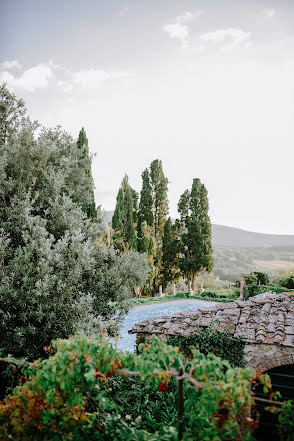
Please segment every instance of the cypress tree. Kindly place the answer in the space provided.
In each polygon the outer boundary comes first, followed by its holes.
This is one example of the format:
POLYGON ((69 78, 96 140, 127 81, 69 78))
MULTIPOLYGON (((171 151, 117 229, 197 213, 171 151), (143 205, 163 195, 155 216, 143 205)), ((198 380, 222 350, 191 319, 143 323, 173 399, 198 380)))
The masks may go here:
POLYGON ((180 219, 177 223, 180 240, 180 268, 183 275, 188 279, 190 291, 194 293, 195 287, 196 279, 199 272, 205 269, 211 271, 213 264, 211 238, 211 225, 208 213, 208 198, 206 189, 199 179, 194 179, 191 191, 186 190, 181 196, 178 205, 178 210, 180 215, 180 219))
POLYGON ((119 189, 116 201, 116 205, 114 213, 112 219, 112 227, 114 231, 113 235, 113 239, 114 247, 122 251, 137 250, 137 242, 135 230, 134 219, 134 199, 136 200, 135 192, 130 186, 128 182, 128 177, 126 174, 119 189))
POLYGON ((155 246, 152 247, 153 252, 154 276, 152 284, 153 295, 158 289, 163 282, 162 267, 162 239, 164 231, 164 226, 168 212, 168 201, 167 197, 168 181, 163 172, 162 163, 160 160, 155 160, 150 164, 150 168, 143 171, 142 176, 142 187, 138 215, 138 233, 139 251, 144 252, 148 251, 148 247, 147 240, 143 233, 142 226, 144 221, 149 228, 148 233, 149 237, 152 237, 155 242, 155 246))
POLYGON ((164 226, 164 233, 162 243, 162 260, 163 288, 165 288, 169 282, 173 283, 174 287, 174 294, 175 292, 175 284, 180 278, 179 262, 178 243, 176 229, 175 225, 173 225, 170 216, 164 226))
POLYGON ((88 141, 86 134, 85 128, 82 128, 79 133, 79 136, 77 142, 77 146, 80 151, 82 156, 85 160, 86 173, 88 177, 88 191, 89 195, 87 202, 86 200, 82 207, 83 211, 86 213, 87 217, 92 219, 97 218, 97 211, 95 203, 94 194, 94 186, 91 169, 91 164, 89 152, 88 141))
POLYGON ((150 178, 148 169, 145 169, 142 174, 142 188, 140 194, 140 199, 138 211, 137 225, 138 237, 138 251, 143 252, 147 252, 147 241, 143 232, 142 224, 145 222, 147 226, 153 227, 154 222, 152 208, 153 204, 152 197, 152 192, 150 182, 150 178))

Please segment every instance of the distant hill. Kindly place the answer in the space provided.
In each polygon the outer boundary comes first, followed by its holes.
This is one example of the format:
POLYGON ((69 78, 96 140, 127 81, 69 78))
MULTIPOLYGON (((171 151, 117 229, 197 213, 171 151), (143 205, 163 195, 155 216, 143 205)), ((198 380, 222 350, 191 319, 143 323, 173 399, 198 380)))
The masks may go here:
POLYGON ((236 228, 213 224, 212 227, 212 241, 214 246, 243 247, 281 247, 294 246, 294 235, 280 235, 251 232, 244 230, 236 228))
MULTIPOLYGON (((222 246, 225 247, 243 247, 247 248, 252 247, 256 248, 271 247, 283 247, 294 246, 294 235, 280 235, 251 232, 236 228, 214 224, 212 226, 212 242, 214 247, 222 246)), ((103 211, 103 220, 106 226, 111 220, 113 215, 113 211, 103 211)))

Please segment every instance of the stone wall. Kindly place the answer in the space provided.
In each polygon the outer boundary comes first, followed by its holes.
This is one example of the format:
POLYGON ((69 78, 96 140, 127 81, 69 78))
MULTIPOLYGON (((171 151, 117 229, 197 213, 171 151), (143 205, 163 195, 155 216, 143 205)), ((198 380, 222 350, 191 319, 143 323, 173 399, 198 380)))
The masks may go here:
MULTIPOLYGON (((294 364, 294 347, 287 347, 279 345, 269 344, 246 344, 244 350, 244 357, 247 362, 249 367, 252 367, 257 370, 259 374, 264 372, 268 370, 279 366, 286 365, 294 364)), ((148 340, 152 334, 144 333, 138 333, 137 336, 136 343, 139 344, 142 337, 148 340)), ((167 335, 161 334, 155 334, 159 337, 165 342, 167 335)))
POLYGON ((249 366, 254 368, 260 373, 264 372, 275 367, 285 365, 294 364, 294 348, 271 344, 246 344, 244 351, 245 353, 245 359, 248 363, 249 366))

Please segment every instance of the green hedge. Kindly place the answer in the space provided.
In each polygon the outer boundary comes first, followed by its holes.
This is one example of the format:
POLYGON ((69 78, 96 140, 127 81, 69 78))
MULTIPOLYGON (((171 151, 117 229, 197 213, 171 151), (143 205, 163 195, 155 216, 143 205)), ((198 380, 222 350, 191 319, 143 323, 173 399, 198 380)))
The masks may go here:
POLYGON ((169 336, 167 342, 169 344, 179 347, 180 351, 187 357, 191 357, 192 355, 191 347, 197 347, 204 355, 208 355, 209 353, 213 353, 223 359, 229 361, 230 364, 235 367, 241 367, 245 366, 244 353, 245 342, 242 337, 234 337, 227 331, 219 331, 213 327, 208 327, 200 330, 198 334, 190 336, 169 336))

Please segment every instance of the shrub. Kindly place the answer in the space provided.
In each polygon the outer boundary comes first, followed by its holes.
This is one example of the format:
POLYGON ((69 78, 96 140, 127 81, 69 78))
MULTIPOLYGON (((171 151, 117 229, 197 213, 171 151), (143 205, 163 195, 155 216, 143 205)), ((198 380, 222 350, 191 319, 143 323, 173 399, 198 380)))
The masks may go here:
POLYGON ((276 285, 249 285, 244 287, 244 298, 247 299, 250 297, 269 292, 277 294, 287 291, 287 289, 275 286, 276 285))
POLYGON ((280 279, 279 281, 280 285, 289 289, 294 289, 294 275, 291 275, 283 279, 280 279))
POLYGON ((219 331, 213 327, 199 329, 199 333, 191 336, 169 336, 167 342, 174 346, 178 346, 181 352, 188 357, 192 357, 193 353, 192 347, 197 347, 203 354, 208 355, 209 353, 213 353, 217 356, 229 362, 233 366, 245 366, 244 353, 245 342, 242 337, 234 337, 227 331, 219 331))
MULTIPOLYGON (((50 355, 48 359, 35 363, 26 370, 28 380, 16 388, 13 395, 0 404, 0 438, 28 441, 34 439, 49 439, 53 441, 80 441, 86 439, 125 441, 130 440, 176 440, 175 410, 172 404, 176 386, 174 381, 182 374, 184 381, 184 439, 219 439, 223 440, 244 439, 240 431, 241 416, 248 405, 253 404, 249 384, 254 379, 255 371, 247 368, 232 368, 229 363, 212 354, 205 356, 194 348, 192 358, 187 359, 175 348, 163 342, 157 337, 151 337, 151 344, 141 346, 139 355, 133 354, 125 354, 117 350, 102 336, 96 341, 77 336, 68 340, 57 340, 47 349, 50 355), (109 380, 114 374, 129 376, 137 375, 141 380, 109 380), (153 410, 161 408, 160 414, 155 416, 153 410), (143 413, 136 417, 137 412, 143 413)), ((253 426, 254 420, 242 420, 250 431, 253 426)))

